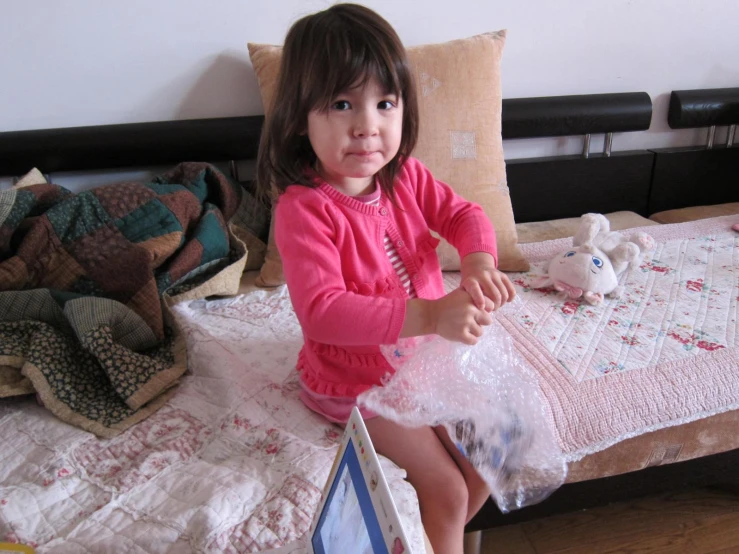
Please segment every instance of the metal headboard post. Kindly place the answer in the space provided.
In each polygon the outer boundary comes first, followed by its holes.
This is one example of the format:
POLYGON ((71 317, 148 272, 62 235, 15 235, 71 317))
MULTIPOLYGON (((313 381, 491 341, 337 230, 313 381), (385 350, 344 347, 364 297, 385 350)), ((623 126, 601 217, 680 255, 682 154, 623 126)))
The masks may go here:
POLYGON ((715 136, 716 127, 717 126, 713 125, 709 127, 709 128, 706 148, 710 150, 711 149, 713 148, 715 136))

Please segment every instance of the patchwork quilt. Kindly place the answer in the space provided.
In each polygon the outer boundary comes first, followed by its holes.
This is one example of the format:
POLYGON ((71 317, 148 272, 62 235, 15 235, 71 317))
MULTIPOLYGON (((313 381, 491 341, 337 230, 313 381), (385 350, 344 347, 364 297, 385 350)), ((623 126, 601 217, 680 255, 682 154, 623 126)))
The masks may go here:
POLYGON ((104 437, 111 437, 152 413, 166 401, 168 391, 187 368, 184 343, 168 320, 167 305, 174 297, 195 291, 217 275, 222 285, 198 289, 203 293, 236 293, 247 253, 242 242, 235 239, 226 223, 239 209, 242 190, 211 165, 200 163, 183 163, 149 183, 132 182, 103 186, 75 195, 57 185, 42 184, 0 192, 0 398, 35 392, 43 405, 61 419, 104 437))

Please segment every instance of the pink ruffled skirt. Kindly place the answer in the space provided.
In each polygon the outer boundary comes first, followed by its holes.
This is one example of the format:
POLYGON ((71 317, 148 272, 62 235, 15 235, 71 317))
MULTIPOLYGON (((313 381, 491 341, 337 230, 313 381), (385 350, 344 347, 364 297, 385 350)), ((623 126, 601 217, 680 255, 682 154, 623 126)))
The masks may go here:
MULTIPOLYGON (((356 397, 329 396, 317 393, 306 386, 301 380, 301 389, 300 398, 307 407, 313 411, 320 414, 330 421, 344 426, 347 422, 354 406, 358 406, 356 397)), ((359 407, 360 412, 364 420, 370 419, 378 416, 373 412, 363 407, 359 407)))

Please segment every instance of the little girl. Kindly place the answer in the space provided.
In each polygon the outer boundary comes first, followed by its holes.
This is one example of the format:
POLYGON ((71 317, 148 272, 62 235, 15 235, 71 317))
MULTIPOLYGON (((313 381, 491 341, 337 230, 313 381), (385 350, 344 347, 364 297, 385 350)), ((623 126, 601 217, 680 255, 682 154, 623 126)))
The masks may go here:
MULTIPOLYGON (((359 5, 341 4, 298 20, 287 33, 275 100, 263 132, 256 177, 263 195, 277 189, 275 236, 292 302, 306 341, 298 359, 304 404, 334 422, 345 424, 358 394, 380 383, 392 369, 380 352, 379 345, 396 343, 399 338, 431 334, 473 345, 492 321, 489 313, 513 298, 515 291, 507 277, 497 270, 495 231, 480 207, 457 196, 449 186, 434 179, 429 170, 411 156, 418 133, 418 108, 414 81, 404 48, 392 27, 373 11, 359 5), (448 240, 461 254, 462 287, 445 295, 432 229, 448 240)), ((405 469, 417 492, 424 528, 437 554, 462 553, 464 527, 490 495, 486 485, 441 428, 405 428, 365 410, 361 411, 377 451, 405 469)))

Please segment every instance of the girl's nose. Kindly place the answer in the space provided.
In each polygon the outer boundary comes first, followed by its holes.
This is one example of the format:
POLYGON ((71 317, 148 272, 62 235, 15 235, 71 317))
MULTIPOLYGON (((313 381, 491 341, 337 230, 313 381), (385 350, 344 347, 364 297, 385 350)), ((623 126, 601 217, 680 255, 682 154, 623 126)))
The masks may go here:
POLYGON ((377 116, 366 110, 358 113, 355 119, 353 132, 355 137, 362 138, 376 135, 378 132, 377 116))

